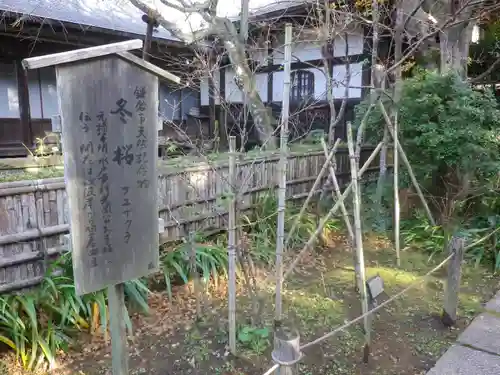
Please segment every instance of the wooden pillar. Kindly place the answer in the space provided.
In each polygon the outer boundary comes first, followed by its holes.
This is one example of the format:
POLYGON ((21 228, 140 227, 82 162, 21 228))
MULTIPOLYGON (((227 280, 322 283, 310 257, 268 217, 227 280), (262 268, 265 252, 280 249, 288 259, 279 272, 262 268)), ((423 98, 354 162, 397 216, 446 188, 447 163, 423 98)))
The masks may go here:
POLYGON ((20 141, 24 143, 26 147, 31 148, 33 145, 33 133, 31 123, 30 104, 29 100, 28 79, 27 72, 23 68, 20 61, 16 61, 15 63, 18 88, 18 96, 19 104, 20 120, 22 132, 22 138, 20 141))
POLYGON ((442 315, 442 321, 445 326, 451 326, 455 325, 457 318, 457 311, 458 307, 461 277, 461 268, 464 252, 465 239, 458 237, 452 237, 449 243, 448 248, 449 252, 453 255, 448 264, 448 272, 444 300, 444 305, 442 315))
POLYGON ((148 61, 150 60, 150 55, 152 43, 152 35, 155 27, 158 27, 158 23, 155 19, 148 16, 149 15, 143 14, 142 19, 147 25, 145 39, 142 56, 143 60, 148 61))

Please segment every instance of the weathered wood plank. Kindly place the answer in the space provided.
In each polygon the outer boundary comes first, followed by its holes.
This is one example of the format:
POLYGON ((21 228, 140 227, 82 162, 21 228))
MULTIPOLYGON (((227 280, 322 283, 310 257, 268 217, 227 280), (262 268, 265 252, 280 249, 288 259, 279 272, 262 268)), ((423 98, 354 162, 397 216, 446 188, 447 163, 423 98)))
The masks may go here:
POLYGON ((181 78, 165 70, 160 68, 155 65, 144 60, 128 52, 117 52, 116 54, 120 57, 131 63, 136 65, 140 68, 156 76, 161 79, 174 82, 178 84, 181 82, 181 78))
POLYGON ((125 319, 126 309, 124 297, 124 283, 119 283, 119 284, 108 287, 108 301, 109 307, 112 349, 112 366, 114 375, 125 375, 129 374, 127 336, 126 332, 125 319))
POLYGON ((158 78, 115 56, 108 57, 77 64, 57 66, 56 70, 59 101, 63 127, 62 138, 64 148, 66 189, 68 194, 73 250, 73 267, 75 275, 75 286, 78 294, 85 294, 113 285, 150 274, 159 268, 157 169, 156 157, 157 143, 156 123, 158 100, 158 78))
POLYGON ((40 56, 24 59, 22 61, 22 65, 24 69, 35 69, 62 64, 91 59, 94 58, 124 52, 135 49, 139 49, 143 47, 143 40, 138 39, 115 43, 80 49, 48 55, 40 56))

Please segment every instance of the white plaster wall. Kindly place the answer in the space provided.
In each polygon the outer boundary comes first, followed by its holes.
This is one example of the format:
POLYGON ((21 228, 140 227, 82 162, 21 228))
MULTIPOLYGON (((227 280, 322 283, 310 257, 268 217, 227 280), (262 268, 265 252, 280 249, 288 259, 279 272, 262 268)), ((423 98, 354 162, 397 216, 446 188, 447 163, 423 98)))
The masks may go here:
MULTIPOLYGON (((304 41, 300 41, 292 45, 292 62, 317 60, 322 58, 321 46, 318 42, 304 41)), ((354 28, 346 30, 349 55, 357 55, 363 53, 363 46, 364 36, 362 28, 354 28)), ((349 97, 354 98, 361 98, 362 68, 362 63, 351 64, 351 78, 350 85, 357 88, 349 88, 349 97)), ((236 86, 234 82, 234 72, 226 68, 225 84, 226 100, 233 102, 242 102, 242 94, 236 86)), ((315 100, 326 100, 326 78, 323 68, 307 68, 306 70, 313 71, 315 78, 315 100)), ((333 91, 335 98, 344 98, 344 86, 338 83, 345 80, 345 65, 336 65, 333 69, 333 82, 334 86, 333 91)), ((276 102, 282 101, 283 95, 283 71, 273 72, 273 101, 276 102)), ((257 86, 263 101, 267 102, 267 73, 256 74, 257 86)), ((345 52, 346 40, 345 35, 338 35, 335 39, 333 48, 335 57, 340 57, 345 56, 345 52)), ((200 87, 201 93, 201 105, 204 106, 208 105, 208 79, 203 79, 200 87)), ((279 47, 275 47, 272 58, 275 65, 283 64, 283 46, 279 47)), ((264 62, 268 52, 264 53, 265 49, 250 51, 253 59, 264 62)), ((216 85, 218 85, 219 72, 216 72, 216 85)), ((216 104, 220 104, 218 99, 216 97, 216 104)))
POLYGON ((19 111, 19 101, 18 96, 17 81, 15 71, 15 64, 8 64, 0 63, 0 118, 18 118, 20 114, 19 111))
MULTIPOLYGON (((345 91, 346 73, 346 65, 337 65, 333 67, 332 78, 333 94, 335 99, 340 99, 344 98, 345 91)), ((357 63, 355 64, 350 64, 351 78, 350 76, 349 86, 355 86, 353 87, 349 87, 348 96, 350 98, 361 98, 362 88, 361 90, 362 80, 362 73, 363 63, 357 63)))
MULTIPOLYGON (((351 55, 363 54, 363 44, 364 36, 362 28, 353 28, 348 30, 344 33, 335 37, 333 45, 334 57, 340 57, 345 56, 346 36, 347 33, 348 49, 348 54, 351 55)), ((301 41, 292 44, 292 62, 317 60, 322 58, 322 46, 319 42, 309 41, 301 41)), ((282 45, 274 48, 273 56, 273 64, 278 65, 284 63, 284 46, 282 45)))
MULTIPOLYGON (((230 69, 226 69, 225 74, 225 97, 226 101, 234 103, 239 103, 243 102, 243 96, 241 90, 237 86, 234 79, 235 75, 234 70, 230 69)), ((255 75, 255 80, 256 86, 262 101, 265 102, 267 101, 267 85, 268 73, 260 73, 255 75)))
MULTIPOLYGON (((348 48, 348 54, 352 55, 363 54, 363 43, 364 37, 362 29, 355 29, 353 30, 346 31, 347 36, 348 48)), ((346 40, 346 35, 339 35, 335 38, 333 47, 334 53, 334 57, 341 57, 345 56, 346 40)))
MULTIPOLYGON (((317 100, 326 100, 326 76, 322 67, 320 68, 313 68, 303 69, 314 73, 314 98, 317 100)), ((283 71, 273 72, 273 102, 281 102, 283 99, 283 95, 284 73, 283 71)))
MULTIPOLYGON (((308 42, 300 42, 292 44, 292 62, 307 61, 320 59, 322 58, 321 47, 320 43, 308 42)), ((273 51, 273 64, 280 65, 284 63, 284 47, 280 46, 273 51)))

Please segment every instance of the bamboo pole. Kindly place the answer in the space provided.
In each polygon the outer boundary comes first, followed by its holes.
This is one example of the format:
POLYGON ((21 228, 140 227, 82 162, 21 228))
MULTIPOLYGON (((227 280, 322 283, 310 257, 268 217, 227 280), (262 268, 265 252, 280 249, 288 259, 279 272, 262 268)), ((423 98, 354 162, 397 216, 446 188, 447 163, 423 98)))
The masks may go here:
POLYGON ((395 245, 397 266, 399 267, 401 266, 400 245, 400 212, 399 189, 399 155, 397 147, 398 142, 398 115, 399 114, 395 113, 394 120, 394 127, 395 125, 394 134, 394 149, 393 153, 394 175, 394 238, 395 245))
POLYGON ((283 101, 282 112, 282 120, 280 132, 280 149, 279 172, 278 207, 277 229, 276 252, 276 285, 275 308, 275 323, 280 322, 282 315, 282 299, 281 290, 282 284, 283 262, 284 238, 286 186, 287 152, 288 130, 289 106, 291 71, 292 25, 288 22, 285 27, 285 44, 284 67, 283 101))
POLYGON ((382 102, 381 103, 380 99, 378 103, 386 123, 386 125, 392 137, 403 162, 407 169, 410 176, 412 182, 423 205, 427 215, 432 225, 435 225, 435 221, 429 208, 419 184, 413 172, 413 170, 406 156, 406 154, 399 141, 400 140, 395 139, 395 134, 393 126, 388 114, 382 102))
MULTIPOLYGON (((353 263, 355 271, 355 284, 359 291, 361 287, 361 279, 360 272, 358 268, 358 264, 357 257, 354 247, 355 240, 354 238, 354 234, 347 209, 346 208, 344 202, 340 203, 340 207, 345 224, 348 232, 349 238, 350 243, 349 244, 350 248, 353 253, 353 263)), ((334 188, 334 193, 338 201, 342 198, 340 187, 337 180, 333 166, 330 163, 329 167, 330 177, 332 181, 334 188)), ((324 153, 327 154, 327 147, 323 138, 321 141, 324 153)), ((337 144, 340 140, 339 138, 335 144, 337 144)))
MULTIPOLYGON (((399 153, 397 145, 399 144, 399 121, 397 104, 399 103, 401 96, 402 74, 401 66, 398 66, 395 70, 395 78, 392 113, 394 121, 394 144, 393 155, 394 175, 393 173, 394 181, 394 239, 396 254, 397 265, 399 268, 401 264, 400 249, 400 213, 399 190, 399 153)), ((402 8, 398 8, 396 17, 395 40, 395 61, 399 61, 402 57, 403 29, 404 17, 402 8)), ((387 126, 383 128, 387 129, 387 126)))
MULTIPOLYGON (((365 314, 368 312, 368 299, 366 287, 366 282, 363 247, 362 237, 361 216, 361 202, 358 188, 359 180, 359 169, 355 154, 351 123, 347 121, 347 134, 351 168, 353 201, 354 219, 354 233, 357 259, 360 275, 361 283, 359 292, 361 301, 362 313, 365 314)), ((370 330, 371 332, 368 316, 363 319, 365 339, 364 354, 363 358, 365 363, 367 363, 370 351, 370 330)))
MULTIPOLYGON (((371 68, 371 82, 373 87, 370 94, 370 104, 374 105, 377 99, 376 90, 377 89, 385 90, 386 76, 377 76, 382 72, 377 69, 377 65, 379 57, 378 51, 379 43, 379 26, 380 16, 378 0, 372 0, 372 20, 373 24, 372 31, 372 45, 371 68)), ((375 196, 375 214, 377 218, 380 215, 381 209, 383 186, 386 181, 387 167, 387 152, 389 135, 387 130, 384 126, 383 141, 384 145, 381 151, 379 161, 379 174, 375 196)))
POLYGON ((229 212, 228 235, 228 274, 228 296, 229 330, 229 347, 232 354, 236 355, 236 250, 236 196, 235 192, 236 180, 236 140, 234 136, 229 136, 229 177, 230 197, 229 212))
POLYGON ((200 283, 199 272, 197 268, 196 255, 196 248, 195 237, 193 232, 189 232, 189 237, 188 237, 190 253, 190 265, 191 277, 193 281, 193 289, 196 301, 196 311, 197 319, 201 319, 200 288, 200 283))
MULTIPOLYGON (((311 247, 315 240, 321 232, 327 222, 337 211, 348 195, 351 191, 352 187, 352 181, 346 188, 342 194, 340 198, 330 210, 322 219, 319 224, 314 233, 312 234, 307 242, 297 255, 288 268, 284 274, 283 281, 289 276, 299 262, 302 257, 311 247)), ((382 143, 379 143, 368 159, 363 166, 359 171, 359 179, 363 174, 369 167, 379 152, 382 146, 382 143)))
MULTIPOLYGON (((248 38, 248 28, 249 6, 249 0, 241 0, 241 7, 240 30, 240 35, 243 46, 246 46, 248 38)), ((243 90, 243 126, 241 130, 242 136, 240 151, 244 152, 245 148, 245 144, 247 140, 247 132, 248 110, 248 96, 245 90, 243 90)))

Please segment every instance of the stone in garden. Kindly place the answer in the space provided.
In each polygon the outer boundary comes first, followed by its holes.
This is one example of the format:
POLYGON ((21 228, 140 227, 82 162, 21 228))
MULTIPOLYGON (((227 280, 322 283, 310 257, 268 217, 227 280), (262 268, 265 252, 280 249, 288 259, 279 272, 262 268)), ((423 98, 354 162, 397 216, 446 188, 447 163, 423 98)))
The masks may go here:
POLYGON ((454 345, 439 359, 434 368, 429 371, 426 375, 487 375, 500 374, 500 357, 480 351, 458 345, 454 345))
POLYGON ((485 305, 486 310, 495 312, 500 313, 500 291, 485 305))
POLYGON ((466 330, 459 336, 458 341, 460 343, 471 347, 500 355, 500 318, 487 313, 483 313, 474 319, 474 320, 466 330))

